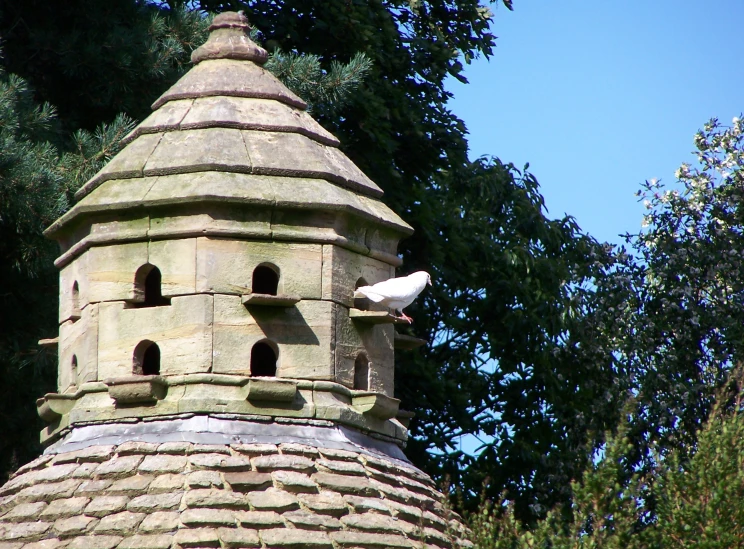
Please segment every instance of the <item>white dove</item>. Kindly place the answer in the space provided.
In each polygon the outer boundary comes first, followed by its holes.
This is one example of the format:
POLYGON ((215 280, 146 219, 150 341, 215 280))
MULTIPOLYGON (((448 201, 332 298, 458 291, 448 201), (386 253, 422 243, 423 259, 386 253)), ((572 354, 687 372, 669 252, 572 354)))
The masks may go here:
POLYGON ((365 297, 374 302, 400 312, 402 319, 406 320, 410 325, 412 318, 403 313, 402 309, 410 305, 423 290, 427 284, 432 285, 430 275, 424 271, 419 271, 404 277, 388 279, 370 286, 362 286, 356 289, 354 294, 354 298, 365 297))

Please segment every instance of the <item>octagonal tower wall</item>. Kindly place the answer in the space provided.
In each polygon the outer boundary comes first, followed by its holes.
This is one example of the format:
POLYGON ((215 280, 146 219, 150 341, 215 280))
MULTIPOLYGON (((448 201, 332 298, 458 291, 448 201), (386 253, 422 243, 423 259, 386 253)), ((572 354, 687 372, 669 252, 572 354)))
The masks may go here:
POLYGON ((354 288, 392 278, 400 261, 396 252, 399 239, 411 233, 411 228, 379 200, 383 192, 340 151, 338 140, 308 116, 305 103, 261 66, 267 55, 246 37, 244 19, 217 19, 207 43, 193 53, 194 67, 153 104, 154 112, 125 139, 125 147, 75 194, 79 202, 46 231, 60 243, 59 371, 57 392, 38 400, 39 411, 50 424, 41 437, 50 444, 83 423, 186 413, 217 412, 338 421, 403 445, 407 435, 394 394, 395 317, 385 310, 354 299, 354 288))

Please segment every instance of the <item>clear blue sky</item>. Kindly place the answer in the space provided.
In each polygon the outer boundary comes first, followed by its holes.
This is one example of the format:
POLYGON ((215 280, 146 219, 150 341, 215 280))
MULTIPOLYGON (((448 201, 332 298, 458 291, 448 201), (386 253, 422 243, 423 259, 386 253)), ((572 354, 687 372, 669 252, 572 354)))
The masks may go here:
POLYGON ((671 183, 679 163, 692 161, 693 135, 712 116, 727 122, 744 111, 744 0, 625 0, 514 0, 514 12, 492 3, 497 46, 490 60, 480 58, 466 68, 467 86, 452 80, 447 87, 455 96, 449 106, 468 126, 471 158, 488 153, 520 167, 527 161, 540 184, 551 217, 572 214, 583 229, 601 240, 620 242, 619 233, 638 231, 643 210, 634 194, 644 180, 656 177, 671 183))

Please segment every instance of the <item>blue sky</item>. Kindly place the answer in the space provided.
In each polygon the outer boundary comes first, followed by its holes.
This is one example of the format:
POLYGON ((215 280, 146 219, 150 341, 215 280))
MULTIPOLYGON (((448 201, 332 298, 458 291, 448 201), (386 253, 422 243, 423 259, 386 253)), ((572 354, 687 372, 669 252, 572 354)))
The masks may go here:
POLYGON ((598 239, 619 243, 619 233, 638 231, 643 210, 634 194, 644 180, 656 177, 670 184, 678 164, 692 161, 692 135, 712 116, 727 122, 744 111, 744 42, 741 27, 744 17, 744 0, 717 0, 710 2, 683 0, 594 0, 515 0, 513 13, 494 2, 493 29, 498 38, 494 55, 489 60, 481 58, 466 68, 467 86, 451 80, 447 87, 455 96, 449 106, 468 126, 471 159, 487 153, 520 167, 527 161, 540 184, 551 217, 573 214, 581 227, 598 239))

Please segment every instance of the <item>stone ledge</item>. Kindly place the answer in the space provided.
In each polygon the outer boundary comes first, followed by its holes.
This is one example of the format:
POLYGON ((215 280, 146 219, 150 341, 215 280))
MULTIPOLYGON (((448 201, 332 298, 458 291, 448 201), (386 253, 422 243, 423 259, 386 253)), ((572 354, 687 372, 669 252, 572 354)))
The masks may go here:
POLYGON ((352 407, 356 410, 364 414, 368 414, 381 419, 390 419, 396 417, 399 409, 400 400, 378 393, 364 393, 353 396, 352 401, 352 407))
POLYGON ((250 379, 248 386, 248 400, 253 401, 282 402, 291 402, 295 400, 298 388, 298 384, 290 380, 266 379, 250 379))
POLYGON ((241 295, 241 301, 243 305, 247 307, 262 306, 286 308, 292 307, 300 301, 301 301, 301 297, 296 295, 278 295, 260 294, 254 293, 254 294, 241 295))
POLYGON ((208 214, 240 208, 242 221, 237 219, 230 223, 229 231, 224 225, 206 222, 193 227, 193 234, 203 236, 220 229, 222 235, 240 238, 273 238, 277 240, 315 241, 338 245, 396 266, 402 262, 394 252, 398 239, 412 234, 412 228, 378 199, 360 196, 349 190, 323 179, 208 171, 201 172, 117 179, 111 179, 101 184, 95 193, 83 199, 43 232, 46 236, 63 242, 63 253, 54 263, 60 268, 90 247, 117 242, 184 237, 177 229, 158 229, 150 223, 148 217, 159 218, 166 215, 172 219, 193 217, 195 206, 208 214), (279 224, 259 230, 254 221, 264 221, 269 210, 275 218, 294 218, 302 220, 309 209, 326 214, 323 226, 308 226, 300 221, 289 235, 283 225, 279 224), (370 249, 357 233, 358 224, 384 232, 385 238, 370 249), (136 227, 116 223, 123 215, 148 220, 136 227), (338 219, 354 220, 352 224, 339 224, 338 219), (143 206, 150 211, 142 216, 143 206))
POLYGON ((352 308, 349 311, 349 317, 355 321, 367 324, 396 324, 407 323, 406 321, 394 315, 387 311, 369 311, 352 308))
POLYGON ((38 412, 49 424, 41 433, 42 443, 51 444, 71 428, 89 424, 160 421, 169 418, 182 417, 186 414, 217 414, 227 418, 250 418, 259 421, 294 421, 323 420, 328 425, 340 423, 403 445, 407 438, 407 430, 396 418, 398 401, 382 394, 365 391, 354 391, 336 382, 301 380, 282 378, 252 378, 238 375, 218 374, 190 374, 170 376, 132 376, 82 384, 74 393, 64 394, 50 393, 37 401, 38 412))
POLYGON ((103 381, 107 386, 110 397, 116 402, 116 405, 125 405, 144 403, 152 403, 165 397, 167 390, 167 385, 163 377, 154 375, 142 375, 138 376, 130 376, 119 378, 110 378, 103 381))

